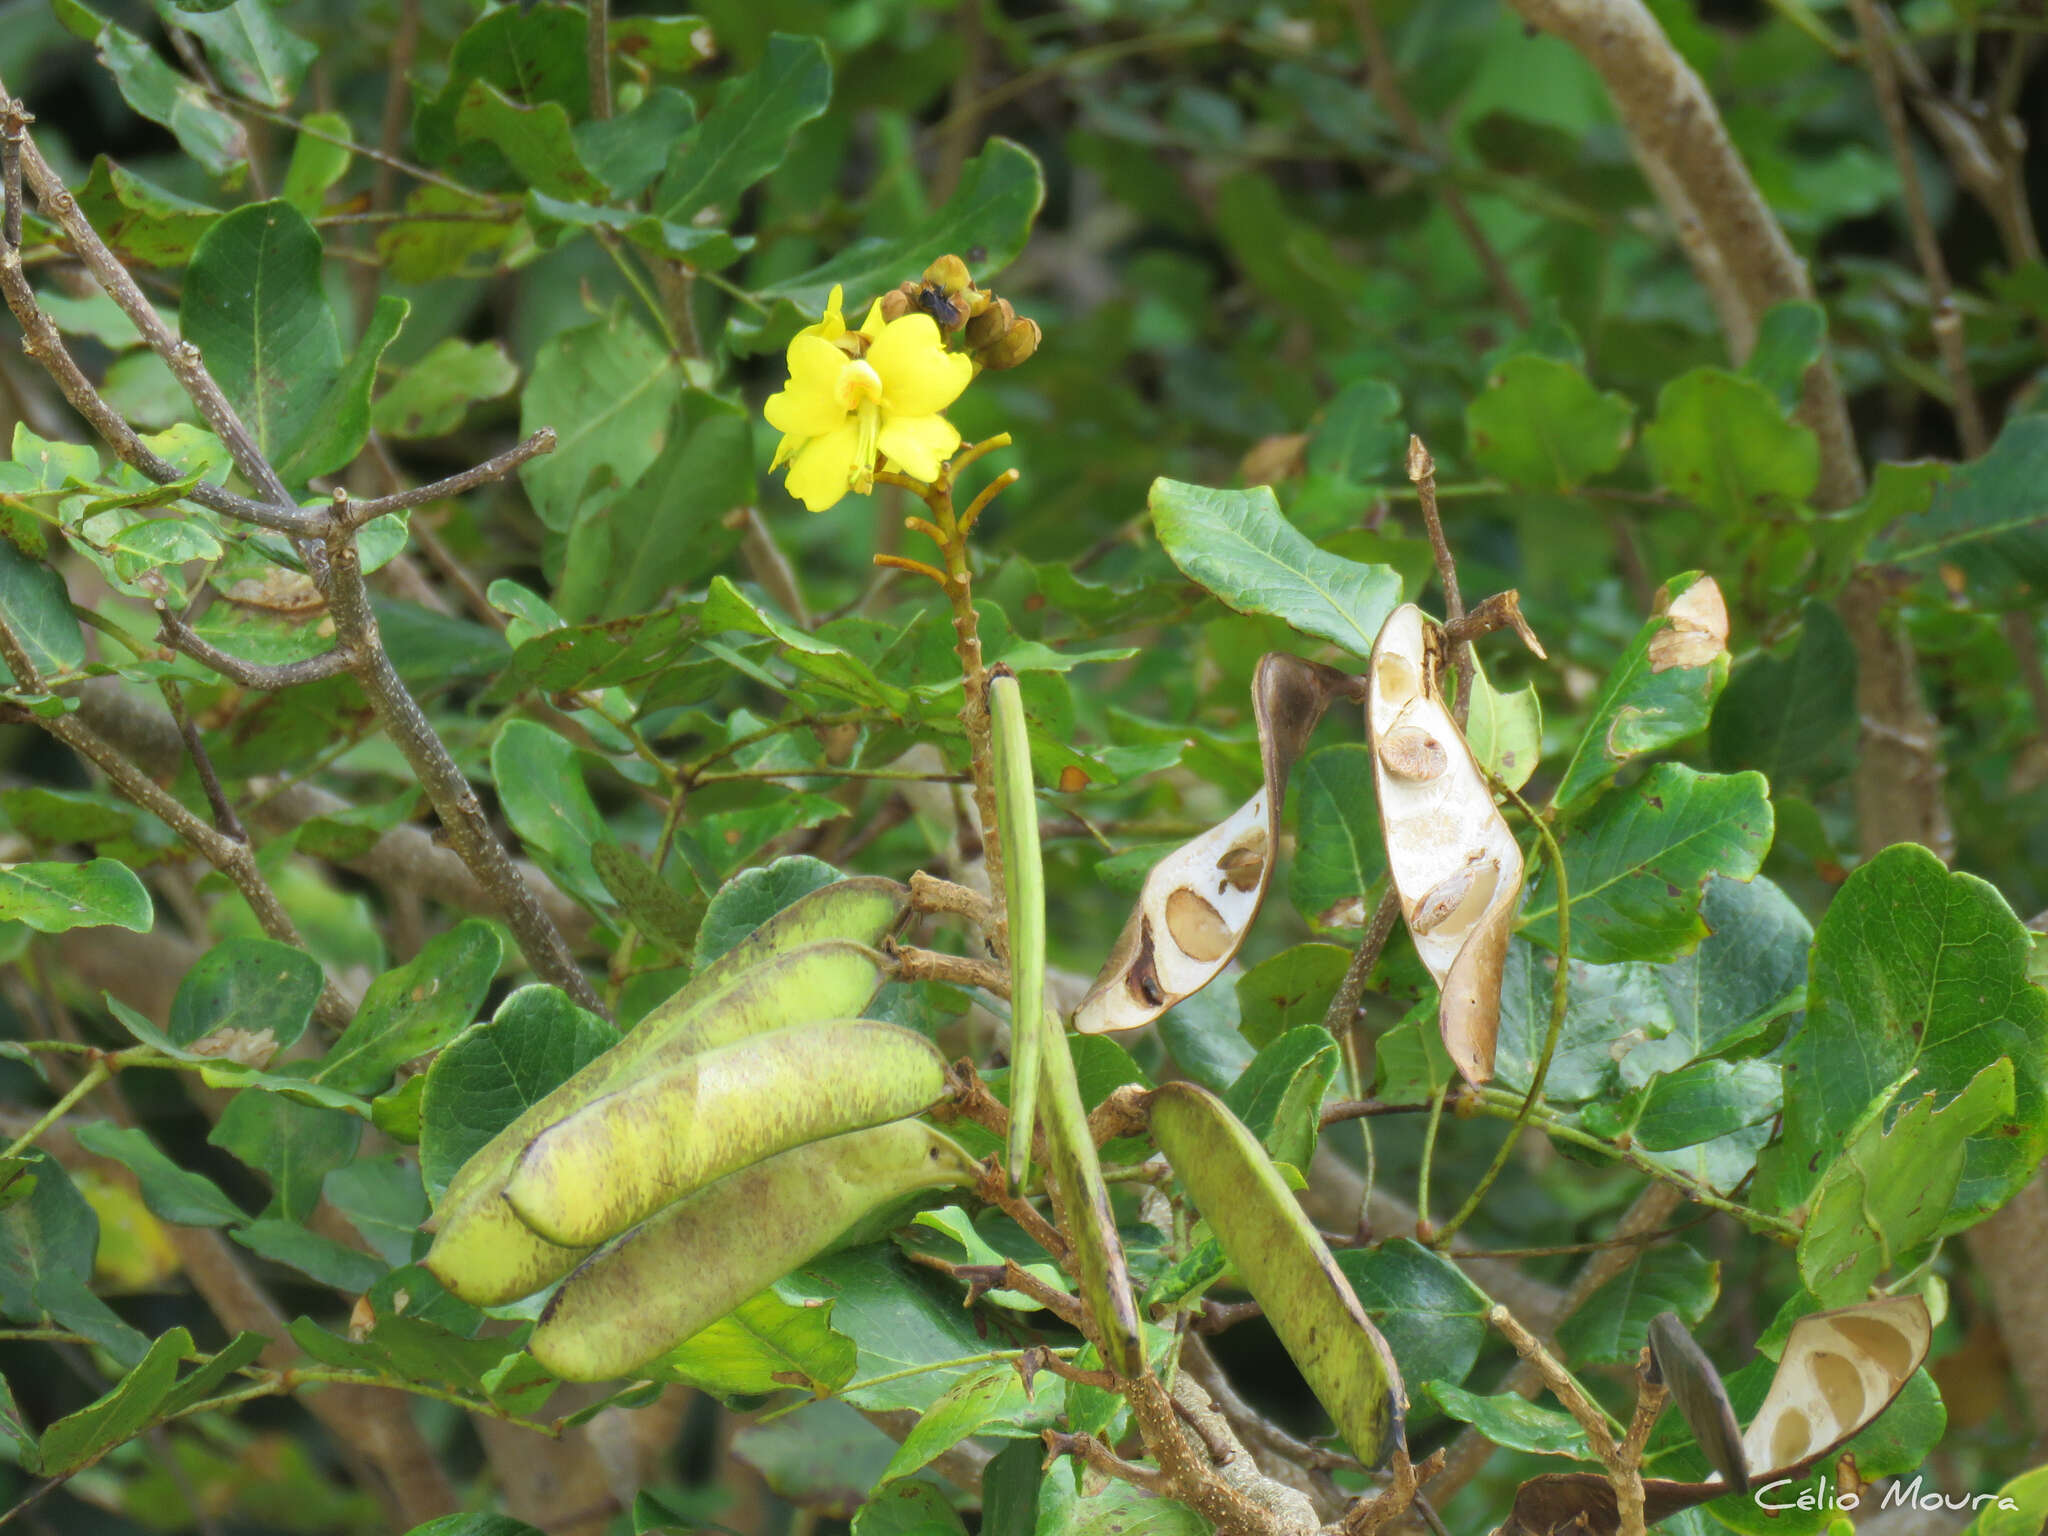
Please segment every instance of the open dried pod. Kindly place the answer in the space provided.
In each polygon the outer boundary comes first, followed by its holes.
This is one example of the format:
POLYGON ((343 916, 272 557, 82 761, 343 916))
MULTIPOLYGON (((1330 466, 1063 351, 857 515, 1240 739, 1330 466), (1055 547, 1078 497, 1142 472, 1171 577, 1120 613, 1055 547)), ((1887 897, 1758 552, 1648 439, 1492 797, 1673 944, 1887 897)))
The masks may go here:
MULTIPOLYGON (((1817 1463, 1835 1454, 1885 1410, 1924 1361, 1933 1325, 1922 1298, 1911 1294, 1808 1315, 1794 1323, 1764 1402, 1739 1441, 1749 1486, 1802 1478, 1817 1463)), ((1520 1486, 1512 1512, 1495 1536, 1615 1536, 1619 1522, 1613 1485, 1596 1472, 1539 1476, 1520 1486)), ((1719 1472, 1701 1483, 1645 1478, 1646 1517, 1650 1523, 1737 1491, 1740 1486, 1719 1472)))
POLYGON ((1252 684, 1264 779, 1261 789, 1233 814, 1164 858, 1149 872, 1137 904, 1103 968, 1074 1017, 1081 1032, 1100 1033, 1141 1027, 1213 980, 1236 953, 1259 910, 1271 879, 1278 834, 1278 816, 1289 772, 1334 696, 1357 693, 1357 681, 1345 673, 1279 652, 1262 657, 1252 684))
POLYGON ((1413 605, 1402 605, 1389 616, 1374 645, 1369 671, 1366 714, 1382 828, 1391 872, 1417 952, 1441 989, 1440 1028, 1450 1057, 1466 1080, 1477 1086, 1491 1079, 1499 1023, 1500 989, 1511 926, 1523 885, 1524 858, 1441 692, 1446 649, 1440 629, 1413 605))

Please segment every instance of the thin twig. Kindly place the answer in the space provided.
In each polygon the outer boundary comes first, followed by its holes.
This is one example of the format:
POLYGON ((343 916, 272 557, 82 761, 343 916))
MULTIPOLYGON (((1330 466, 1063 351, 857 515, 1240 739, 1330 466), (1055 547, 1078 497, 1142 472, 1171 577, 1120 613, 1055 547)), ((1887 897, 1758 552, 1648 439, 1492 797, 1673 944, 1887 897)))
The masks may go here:
POLYGON ((586 63, 589 85, 591 116, 597 119, 606 119, 612 116, 613 108, 610 71, 609 14, 609 0, 586 0, 586 63))
POLYGON ((384 496, 360 501, 336 497, 334 519, 344 529, 354 530, 381 516, 434 501, 448 499, 507 476, 532 459, 552 452, 558 444, 553 428, 543 427, 511 448, 471 468, 428 484, 399 491, 384 496))

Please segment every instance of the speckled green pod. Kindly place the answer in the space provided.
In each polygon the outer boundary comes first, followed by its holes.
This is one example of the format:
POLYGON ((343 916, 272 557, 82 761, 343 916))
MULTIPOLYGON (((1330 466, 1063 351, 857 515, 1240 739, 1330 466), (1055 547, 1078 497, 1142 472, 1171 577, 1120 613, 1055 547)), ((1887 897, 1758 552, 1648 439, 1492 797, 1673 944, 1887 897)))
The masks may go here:
POLYGON ((829 1247, 870 1214, 921 1189, 972 1184, 979 1168, 960 1146, 921 1121, 899 1121, 791 1149, 741 1170, 680 1201, 586 1257, 551 1299, 526 1346, 545 1369, 566 1380, 599 1381, 630 1374, 829 1247))
POLYGON ((617 1044, 523 1113, 462 1166, 440 1199, 432 1223, 437 1235, 425 1263, 452 1292, 475 1305, 498 1305, 528 1294, 569 1272, 582 1252, 548 1243, 520 1222, 502 1196, 518 1156, 535 1136, 592 1100, 669 1060, 783 1026, 858 1015, 887 976, 887 961, 870 947, 899 920, 906 901, 904 889, 891 881, 864 878, 834 883, 792 903, 649 1014, 617 1044))
POLYGON ((1149 1128, 1234 1268, 1354 1453, 1368 1465, 1378 1465, 1402 1441, 1405 1398, 1393 1355, 1256 1137, 1213 1094, 1193 1084, 1176 1081, 1148 1094, 1149 1128))
POLYGON ((589 1247, 616 1235, 716 1179, 794 1146, 918 1114, 945 1095, 945 1059, 926 1037, 894 1024, 855 1019, 774 1030, 688 1057, 592 1101, 542 1132, 524 1150, 505 1189, 518 1218, 546 1240, 569 1247, 589 1247))

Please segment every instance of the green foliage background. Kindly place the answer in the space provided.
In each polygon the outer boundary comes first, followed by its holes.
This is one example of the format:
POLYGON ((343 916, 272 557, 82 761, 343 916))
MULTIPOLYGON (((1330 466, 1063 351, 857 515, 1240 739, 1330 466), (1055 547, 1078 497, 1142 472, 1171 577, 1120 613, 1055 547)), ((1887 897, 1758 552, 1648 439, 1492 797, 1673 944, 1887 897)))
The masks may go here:
MULTIPOLYGON (((1559 1288, 1652 1178, 1704 1196, 1558 1335, 1612 1404, 1654 1312, 1678 1309, 1731 1373, 1805 1310, 1855 1300, 1872 1280, 1925 1289, 1942 1313, 1934 1365, 1856 1445, 1865 1477, 1938 1464, 1947 1488, 1991 1489, 2031 1465, 2043 1407, 2008 1369, 1991 1282, 1957 1238, 2025 1187, 2048 1144, 2048 1013, 2026 915, 2048 906, 2048 694, 2040 659, 2048 267, 2008 243, 1927 142, 1917 153, 1991 447, 1964 457, 1881 115, 1840 5, 1649 6, 1708 89, 1821 296, 1771 309, 1739 363, 1591 68, 1494 0, 1374 7, 1425 142, 1368 76, 1356 4, 766 0, 612 9, 608 105, 594 99, 579 5, 4 2, 0 73, 86 215, 202 356, 291 490, 378 496, 461 470, 548 426, 558 446, 511 477, 371 523, 361 547, 387 652, 499 828, 540 872, 611 1023, 544 985, 475 889, 426 855, 421 784, 347 676, 265 693, 156 646, 156 600, 193 608, 200 639, 263 667, 317 657, 334 631, 290 541, 224 520, 187 493, 239 480, 161 361, 31 210, 24 267, 104 395, 185 478, 165 493, 114 460, 13 345, 0 360, 0 610, 42 677, 7 694, 0 903, 9 1154, 0 1172, 0 1478, 25 1530, 375 1532, 406 1507, 308 1402, 374 1388, 466 1510, 505 1509, 551 1532, 683 1530, 1198 1531, 1190 1510, 1037 1468, 1044 1426, 1111 1426, 1116 1403, 991 1361, 1019 1314, 941 1287, 885 1239, 804 1269, 668 1361, 656 1442, 592 1475, 596 1397, 549 1393, 515 1327, 455 1302, 417 1267, 430 1200, 466 1155, 764 918, 839 871, 959 873, 972 862, 954 632, 941 600, 869 556, 918 553, 896 489, 807 515, 767 472, 783 344, 843 284, 850 312, 952 251, 1044 329, 1028 365, 980 377, 950 415, 968 439, 1016 438, 971 475, 1022 471, 975 531, 974 593, 986 655, 1019 673, 1034 735, 1055 970, 1092 977, 1147 867, 1259 786, 1251 669, 1271 649, 1357 669, 1396 600, 1441 606, 1405 460, 1411 432, 1429 445, 1467 599, 1511 587, 1550 660, 1487 639, 1474 745, 1554 820, 1572 895, 1570 1006, 1532 1134, 1462 1235, 1559 1288), (230 885, 36 725, 89 719, 201 817, 204 789, 163 711, 168 687, 188 714, 305 946, 278 944, 230 885), (1914 849, 1863 792, 1901 727, 1859 717, 1858 670, 1898 657, 1934 728, 1914 849), (1799 381, 1825 349, 1848 397, 1871 489, 1831 506, 1799 381), (1726 595, 1729 657, 1659 666, 1657 604, 1705 572, 1726 595), (495 1417, 564 1427, 583 1452, 577 1496, 525 1487, 495 1417), (223 1328, 187 1281, 231 1255, 274 1293, 279 1330, 223 1328), (975 1496, 926 1467, 970 1435, 999 1450, 975 1496), (860 1413, 908 1409, 941 1426, 900 1447, 860 1413), (222 1030, 270 1031, 275 1056, 221 1056, 222 1030)), ((1398 934, 1367 998, 1371 1079, 1349 1082, 1322 1016, 1386 878, 1366 747, 1340 706, 1293 773, 1290 852, 1238 969, 1133 1039, 1074 1042, 1084 1095, 1178 1075, 1215 1087, 1279 1158, 1308 1166, 1325 1095, 1423 1107, 1447 1085, 1428 977, 1398 934)), ((1576 1430, 1557 1412, 1510 1407, 1476 1279, 1395 1231, 1341 1255, 1403 1366, 1418 1450, 1477 1422, 1505 1448, 1444 1512, 1454 1530, 1487 1530, 1576 1430)), ((1354 1225, 1359 1170, 1411 1203, 1425 1166, 1440 1218, 1482 1177, 1542 1051, 1557 943, 1555 877, 1532 847, 1530 893, 1508 962, 1498 1083, 1469 1117, 1380 1116, 1323 1136, 1320 1225, 1354 1225)), ((2026 39, 1984 7, 1916 0, 1899 19, 1930 65, 2031 111, 2043 98, 2026 39)), ((1254 1322, 1214 1341, 1255 1407, 1296 1433, 1322 1432, 1321 1411, 1254 1322)), ((998 1069, 993 1027, 960 990, 928 983, 885 992, 885 1012, 998 1069)), ((1126 1245, 1154 1298, 1196 1294, 1218 1266, 1129 1207, 1126 1245)), ((970 1258, 1036 1251, 1003 1219, 954 1209, 924 1220, 970 1258)), ((1755 1511, 1717 1507, 1673 1527, 1753 1529, 1755 1511)), ((437 1536, 522 1531, 472 1515, 437 1536)))

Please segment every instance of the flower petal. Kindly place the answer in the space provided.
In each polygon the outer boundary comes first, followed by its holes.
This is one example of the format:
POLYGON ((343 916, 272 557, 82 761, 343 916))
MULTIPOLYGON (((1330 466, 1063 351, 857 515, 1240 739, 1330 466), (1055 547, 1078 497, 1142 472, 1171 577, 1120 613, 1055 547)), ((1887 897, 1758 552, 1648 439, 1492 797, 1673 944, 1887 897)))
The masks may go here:
POLYGON ((942 461, 960 446, 961 434, 942 415, 929 414, 915 416, 885 415, 877 445, 891 462, 911 478, 928 482, 937 478, 942 461))
POLYGON ((880 335, 885 325, 882 308, 882 300, 878 297, 871 303, 871 307, 860 328, 860 333, 871 341, 880 335))
POLYGON ((848 421, 835 430, 814 438, 796 451, 786 481, 788 493, 803 503, 810 511, 821 512, 836 504, 848 491, 858 450, 858 429, 855 423, 848 421))
POLYGON ((885 326, 870 348, 866 360, 884 380, 884 410, 911 416, 927 416, 946 409, 957 398, 973 377, 973 364, 968 355, 943 351, 938 327, 928 314, 905 315, 885 326))
POLYGON ((800 335, 790 345, 787 356, 791 377, 786 387, 768 400, 763 411, 769 423, 784 432, 801 437, 818 437, 835 430, 846 421, 847 410, 837 399, 835 386, 847 359, 834 344, 818 336, 800 335))

